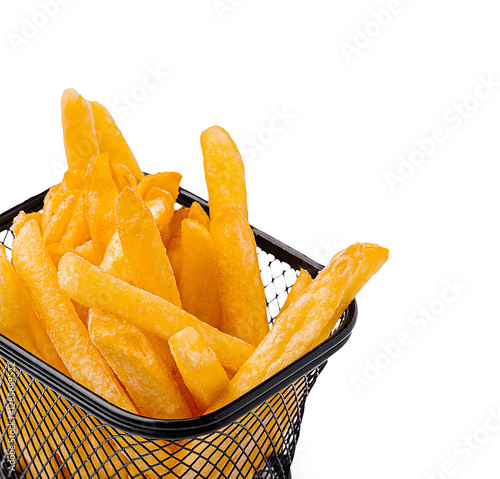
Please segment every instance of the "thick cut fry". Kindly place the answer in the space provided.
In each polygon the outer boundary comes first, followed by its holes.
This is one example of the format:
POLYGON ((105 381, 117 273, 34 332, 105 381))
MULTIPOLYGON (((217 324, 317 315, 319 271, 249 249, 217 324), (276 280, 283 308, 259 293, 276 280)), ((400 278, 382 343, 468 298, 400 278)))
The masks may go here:
POLYGON ((228 206, 221 209, 218 214, 211 222, 211 235, 214 245, 220 298, 223 312, 223 318, 221 330, 257 347, 269 330, 266 308, 267 304, 259 267, 255 239, 250 226, 241 213, 234 207, 228 206))
POLYGON ((91 341, 88 333, 77 314, 73 305, 67 295, 62 292, 58 284, 57 271, 43 243, 38 224, 32 220, 23 227, 13 246, 13 259, 15 267, 31 298, 34 308, 55 348, 73 379, 119 407, 135 413, 135 408, 113 374, 109 367, 91 341))
POLYGON ((132 276, 123 251, 123 250, 118 233, 117 231, 113 236, 108 246, 103 259, 100 265, 100 269, 128 283, 132 283, 132 276))
POLYGON ((98 309, 92 309, 89 318, 89 330, 91 339, 101 352, 124 386, 137 406, 142 415, 162 419, 179 419, 191 417, 191 412, 176 383, 156 354, 144 335, 134 326, 122 319, 98 309))
POLYGON ((222 311, 219 294, 213 245, 210 235, 206 229, 196 221, 187 219, 182 222, 180 265, 182 273, 178 284, 183 308, 188 312, 214 327, 218 328, 222 318, 222 311))
POLYGON ((299 298, 312 281, 312 279, 308 271, 301 269, 298 276, 287 297, 286 300, 281 309, 280 314, 292 303, 299 298))
POLYGON ((95 248, 101 258, 102 258, 111 239, 116 230, 115 212, 116 208, 116 202, 119 192, 114 180, 110 164, 109 153, 96 155, 90 162, 85 181, 83 191, 86 215, 92 240, 95 248))
POLYGON ((34 355, 40 358, 64 374, 69 374, 39 321, 33 308, 29 297, 17 275, 12 265, 2 253, 0 257, 0 333, 4 335, 34 355))
POLYGON ((11 229, 16 237, 25 223, 33 219, 37 221, 41 229, 42 226, 42 213, 38 212, 26 214, 24 211, 21 211, 16 217, 13 222, 12 228, 11 229))
POLYGON ((63 180, 61 184, 61 190, 66 191, 81 190, 84 182, 86 170, 78 169, 68 169, 65 174, 63 180))
POLYGON ((92 110, 90 103, 86 100, 73 89, 68 89, 64 91, 61 102, 63 134, 68 166, 71 169, 77 169, 85 171, 92 157, 98 153, 98 146, 92 110))
POLYGON ((203 208, 198 202, 193 202, 189 209, 189 219, 195 220, 203 226, 210 232, 210 219, 208 215, 203 208))
POLYGON ((184 382, 190 391, 196 404, 201 411, 205 411, 221 394, 228 385, 229 381, 227 374, 215 354, 201 337, 195 329, 188 327, 172 336, 169 341, 171 351, 184 382))
POLYGON ((219 331, 165 300, 126 283, 100 270, 76 255, 70 253, 64 256, 59 264, 59 282, 64 292, 77 302, 89 308, 97 307, 128 320, 136 326, 147 330, 167 340, 174 334, 189 326, 194 327, 214 351, 226 370, 234 374, 252 353, 254 349, 252 346, 219 331))
POLYGON ((182 308, 181 301, 174 275, 165 248, 151 212, 140 197, 131 188, 125 187, 118 199, 116 213, 117 229, 123 250, 132 278, 132 283, 136 286, 169 301, 182 308))
POLYGON ((86 260, 95 265, 99 265, 100 258, 94 247, 93 242, 90 240, 85 243, 75 248, 76 253, 86 260))
POLYGON ((68 246, 64 245, 60 243, 53 243, 46 246, 48 252, 54 264, 57 268, 60 260, 66 253, 70 252, 77 253, 74 249, 68 246))
POLYGON ((172 219, 170 223, 168 236, 165 243, 167 250, 171 242, 181 235, 181 224, 184 219, 188 218, 189 214, 189 208, 182 207, 179 209, 175 210, 172 219))
POLYGON ((138 182, 143 178, 143 174, 131 150, 108 110, 102 105, 92 100, 91 104, 99 147, 100 152, 110 154, 112 164, 121 164, 127 167, 138 182))
POLYGON ((90 232, 85 212, 85 204, 83 195, 80 194, 73 210, 72 215, 62 239, 61 238, 61 243, 74 248, 83 244, 90 240, 90 232))
POLYGON ((238 209, 244 217, 248 220, 247 197, 244 165, 237 147, 227 132, 222 127, 214 126, 201 133, 201 146, 203 154, 206 182, 209 195, 210 215, 212 220, 217 217, 223 205, 231 205, 238 209))
POLYGON ((137 189, 137 182, 135 178, 130 171, 125 165, 119 164, 113 164, 113 161, 111 165, 115 181, 120 192, 126 185, 135 190, 137 189))
POLYGON ((43 238, 46 245, 55 243, 59 243, 62 239, 70 221, 78 198, 75 195, 71 194, 61 202, 61 203, 50 220, 43 234, 43 238))
POLYGON ((179 192, 179 187, 182 176, 180 173, 174 172, 162 172, 152 175, 146 175, 138 185, 138 192, 141 198, 145 199, 152 188, 157 187, 170 193, 174 200, 177 200, 179 192))
POLYGON ((233 401, 300 357, 310 349, 339 306, 346 291, 358 291, 363 284, 353 287, 353 282, 360 280, 365 282, 380 269, 387 259, 389 250, 370 244, 355 244, 336 255, 304 292, 301 297, 294 301, 279 317, 271 330, 257 348, 251 357, 242 367, 231 381, 230 385, 217 401, 210 407, 209 412, 216 410, 233 401), (359 276, 358 270, 367 271, 359 276))
POLYGON ((70 192, 62 188, 62 184, 58 184, 49 190, 47 194, 44 199, 44 205, 42 215, 42 232, 44 232, 52 217, 56 210, 63 200, 72 194, 76 193, 76 190, 70 192))
POLYGON ((170 226, 175 210, 175 202, 171 194, 166 191, 156 187, 153 187, 148 193, 146 197, 146 204, 150 209, 155 219, 158 229, 160 232, 164 245, 166 245, 170 230, 170 226), (155 213, 157 209, 159 213, 155 213))

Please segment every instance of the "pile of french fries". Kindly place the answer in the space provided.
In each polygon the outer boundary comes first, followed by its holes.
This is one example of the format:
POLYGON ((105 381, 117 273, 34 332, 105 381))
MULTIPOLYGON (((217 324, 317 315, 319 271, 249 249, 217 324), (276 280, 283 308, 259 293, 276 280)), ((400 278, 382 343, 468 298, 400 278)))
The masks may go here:
POLYGON ((178 172, 164 172, 145 176, 108 110, 97 102, 89 101, 70 88, 62 96, 62 121, 68 169, 62 182, 49 190, 41 212, 19 214, 12 227, 15 236, 10 263, 4 248, 0 249, 0 333, 116 406, 143 416, 164 419, 189 418, 212 412, 233 401, 325 341, 356 294, 388 258, 388 250, 373 244, 355 244, 337 254, 313 281, 307 270, 301 270, 273 327, 269 328, 264 288, 259 269, 255 239, 249 224, 244 166, 238 148, 224 129, 212 126, 200 135, 211 216, 196 201, 190 208, 176 206, 181 176, 178 172))

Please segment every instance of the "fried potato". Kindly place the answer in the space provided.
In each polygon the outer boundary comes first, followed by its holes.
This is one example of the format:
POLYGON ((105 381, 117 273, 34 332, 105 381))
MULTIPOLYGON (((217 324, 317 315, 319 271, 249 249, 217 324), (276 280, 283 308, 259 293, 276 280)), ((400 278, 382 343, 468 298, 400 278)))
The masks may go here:
POLYGON ((43 238, 46 245, 49 245, 55 243, 59 243, 62 239, 70 221, 79 195, 71 194, 63 200, 60 204, 47 225, 47 226, 43 233, 43 238))
POLYGON ((228 373, 235 373, 239 368, 253 352, 254 347, 219 331, 165 300, 126 283, 100 270, 76 255, 69 253, 63 257, 59 264, 59 282, 63 291, 74 300, 88 308, 97 307, 121 317, 129 321, 136 326, 147 330, 167 340, 174 334, 189 326, 194 327, 214 351, 228 373))
POLYGON ((179 187, 182 176, 180 173, 174 172, 162 172, 152 175, 146 175, 138 185, 138 192, 141 198, 145 199, 152 188, 157 187, 170 193, 174 200, 177 200, 179 192, 179 187))
POLYGON ((51 243, 53 244, 46 245, 47 251, 57 269, 60 260, 66 253, 70 252, 77 253, 74 249, 66 245, 59 243, 51 243))
POLYGON ((109 154, 106 153, 95 156, 90 162, 85 181, 83 191, 86 217, 88 222, 91 238, 98 254, 102 258, 111 239, 116 230, 115 212, 116 208, 116 202, 119 192, 114 180, 110 164, 109 154))
POLYGON ((44 205, 42 215, 42 232, 44 232, 52 217, 57 209, 61 203, 65 199, 69 196, 75 193, 76 190, 70 192, 62 188, 62 184, 58 184, 49 190, 44 200, 44 205))
POLYGON ((221 209, 216 217, 212 219, 210 234, 213 240, 217 269, 219 292, 223 313, 223 320, 221 326, 221 330, 250 344, 257 346, 269 330, 267 315, 267 304, 258 262, 255 239, 250 226, 239 210, 231 206, 226 206, 221 209))
POLYGON ((175 381, 158 357, 144 335, 134 326, 122 319, 98 309, 92 309, 89 318, 89 330, 91 339, 101 352, 124 386, 141 413, 148 417, 163 419, 179 419, 191 417, 191 412, 175 381))
POLYGON ((114 179, 119 191, 128 186, 134 190, 137 190, 137 182, 135 178, 130 171, 125 165, 119 164, 113 164, 112 162, 111 167, 113 173, 114 179))
POLYGON ((109 153, 113 165, 120 164, 126 166, 138 183, 144 176, 131 150, 108 110, 102 105, 97 102, 90 102, 94 120, 96 133, 99 146, 99 152, 104 153, 109 153))
POLYGON ((85 204, 83 195, 80 194, 75 204, 72 215, 65 232, 61 240, 61 243, 74 248, 83 244, 90 240, 90 232, 88 223, 85 212, 85 204))
POLYGON ((377 272, 387 259, 389 251, 376 245, 358 243, 337 254, 303 293, 301 297, 292 303, 277 319, 272 329, 260 344, 250 358, 237 373, 231 381, 229 386, 217 401, 210 407, 209 411, 214 411, 233 401, 309 351, 320 334, 335 313, 344 297, 344 292, 359 290, 370 277, 377 272), (357 270, 365 272, 360 274, 357 270), (354 286, 358 281, 362 282, 354 286))
POLYGON ((116 211, 117 230, 123 250, 132 278, 132 284, 144 290, 169 301, 177 306, 182 307, 180 296, 171 266, 159 232, 151 212, 140 197, 131 189, 126 187, 119 196, 116 211))
POLYGON ((216 328, 220 325, 222 317, 222 311, 218 288, 214 250, 210 235, 204 226, 191 219, 187 219, 182 222, 181 228, 182 232, 181 237, 180 268, 182 272, 178 282, 179 290, 184 310, 216 328))
POLYGON ((86 260, 95 265, 99 265, 100 258, 94 247, 93 242, 90 240, 85 243, 75 248, 76 253, 86 260))
POLYGON ((210 219, 208 215, 203 208, 198 202, 193 202, 189 209, 189 213, 188 218, 194 220, 195 220, 207 229, 207 231, 210 231, 210 219))
POLYGON ((80 169, 68 169, 65 174, 62 182, 61 183, 61 190, 66 191, 81 190, 84 182, 86 170, 80 169))
POLYGON ((3 252, 0 256, 0 333, 4 335, 34 355, 39 357, 64 374, 68 375, 68 372, 39 321, 34 310, 28 295, 11 264, 3 252))
POLYGON ((77 169, 85 171, 91 159, 99 152, 92 110, 90 103, 86 100, 73 89, 68 89, 64 91, 61 102, 63 132, 65 149, 69 169, 77 169))
POLYGON ((109 367, 91 341, 88 333, 77 314, 73 305, 67 295, 62 292, 58 284, 57 271, 44 245, 38 225, 35 220, 31 220, 22 229, 14 242, 12 251, 14 264, 20 278, 25 286, 32 301, 34 308, 55 348, 73 379, 107 400, 131 412, 135 412, 135 408, 118 382, 109 367))
POLYGON ((202 338, 195 329, 188 327, 172 336, 169 340, 171 351, 185 384, 190 391, 196 404, 201 411, 205 411, 221 394, 228 385, 229 381, 227 374, 213 351, 202 338))
POLYGON ((13 222, 11 229, 16 237, 19 233, 19 232, 25 223, 33 219, 36 220, 41 229, 42 226, 42 213, 38 212, 26 214, 24 211, 21 211, 16 217, 13 222))
POLYGON ((292 303, 300 297, 305 290, 311 283, 312 279, 308 271, 301 268, 299 274, 288 295, 285 302, 280 310, 280 314, 292 303))
POLYGON ((152 187, 149 191, 146 197, 146 203, 152 213, 164 244, 165 246, 167 243, 170 231, 170 224, 173 218, 175 210, 175 202, 171 194, 166 191, 156 187, 152 187))
POLYGON ((205 176, 209 196, 210 216, 212 220, 217 217, 223 205, 230 205, 239 210, 248 221, 247 196, 244 165, 237 147, 227 132, 222 127, 214 126, 204 131, 201 136, 201 145, 204 161, 205 176))

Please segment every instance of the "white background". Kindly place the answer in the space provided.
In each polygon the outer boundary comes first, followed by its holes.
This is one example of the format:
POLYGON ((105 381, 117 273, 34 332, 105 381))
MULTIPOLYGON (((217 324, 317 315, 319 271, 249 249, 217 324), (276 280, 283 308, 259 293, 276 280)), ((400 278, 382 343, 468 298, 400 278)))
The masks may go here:
POLYGON ((251 223, 323 263, 339 249, 355 241, 376 242, 391 249, 390 261, 359 296, 359 322, 348 345, 333 357, 310 397, 293 471, 294 479, 327 478, 357 479, 367 477, 391 479, 432 477, 491 478, 500 475, 500 431, 485 431, 500 427, 495 415, 500 408, 498 282, 499 256, 498 211, 500 94, 498 83, 488 98, 479 81, 500 81, 498 6, 493 0, 309 1, 221 0, 218 12, 211 0, 181 1, 67 0, 42 27, 30 30, 23 19, 44 21, 38 1, 2 2, 0 93, 1 169, 0 210, 5 210, 60 180, 64 161, 59 102, 63 88, 74 87, 86 97, 106 104, 115 114, 118 123, 145 171, 178 170, 184 174, 183 186, 203 195, 203 173, 199 134, 214 123, 225 127, 245 152, 251 223), (145 91, 141 86, 150 69, 166 72, 145 91), (264 140, 259 151, 242 147, 253 134, 264 140), (292 116, 284 127, 273 118, 278 110, 292 116), (373 12, 390 9, 394 12, 374 24, 373 12), (442 143, 434 148, 428 141, 438 127, 442 143), (414 152, 418 139, 428 146, 426 157, 414 152), (370 380, 356 389, 352 381, 370 372, 370 380), (132 106, 124 106, 123 94, 141 98, 132 106), (401 158, 411 156, 414 163, 401 170, 401 158), (455 294, 445 289, 450 281, 460 285, 455 294), (421 308, 431 307, 430 321, 423 319, 421 308), (401 180, 391 189, 386 173, 401 180), (453 109, 464 102, 466 107, 461 118, 453 109), (384 355, 384 345, 392 345, 392 359, 384 355), (406 331, 405 346, 393 345, 406 331), (270 124, 282 131, 266 131, 270 124), (367 368, 368 364, 379 364, 378 370, 367 368), (467 435, 474 441, 464 446, 467 435))

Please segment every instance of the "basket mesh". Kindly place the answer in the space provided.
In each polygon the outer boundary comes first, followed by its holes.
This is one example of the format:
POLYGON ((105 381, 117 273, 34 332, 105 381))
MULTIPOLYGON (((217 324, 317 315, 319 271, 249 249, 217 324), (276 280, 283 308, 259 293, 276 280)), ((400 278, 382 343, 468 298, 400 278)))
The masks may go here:
MULTIPOLYGON (((243 478, 286 479, 290 477, 290 469, 297 445, 306 399, 324 365, 315 369, 229 426, 208 435, 183 441, 153 440, 128 434, 103 423, 89 412, 84 411, 0 356, 0 477, 11 478, 154 478, 243 478)), ((273 322, 297 276, 297 270, 274 256, 258 249, 259 263, 265 287, 269 322, 273 322)), ((0 243, 5 244, 9 254, 14 234, 9 229, 0 233, 0 243)))

